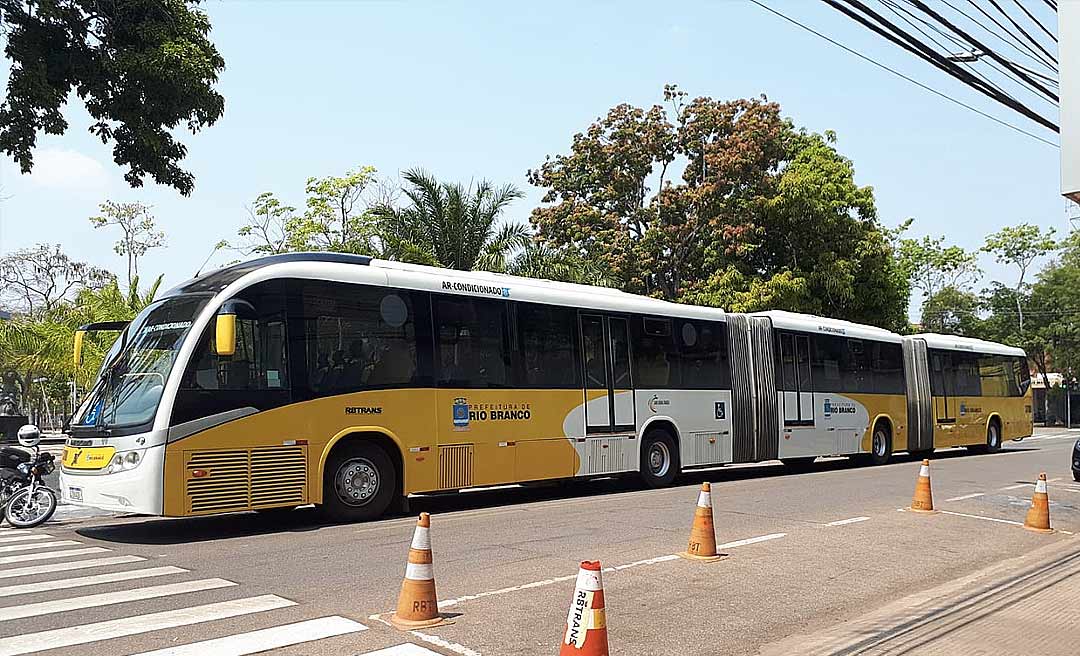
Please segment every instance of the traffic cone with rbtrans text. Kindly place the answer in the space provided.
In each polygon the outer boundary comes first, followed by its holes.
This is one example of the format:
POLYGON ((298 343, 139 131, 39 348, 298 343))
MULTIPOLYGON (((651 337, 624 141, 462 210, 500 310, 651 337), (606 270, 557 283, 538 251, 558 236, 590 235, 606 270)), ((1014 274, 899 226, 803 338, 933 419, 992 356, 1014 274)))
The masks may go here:
POLYGON ((430 514, 420 513, 409 552, 407 566, 398 601, 397 609, 390 619, 393 625, 402 630, 407 630, 433 626, 443 623, 443 618, 439 615, 435 582, 433 572, 430 532, 430 514))
POLYGON ((721 559, 723 555, 717 553, 717 549, 711 501, 711 490, 710 483, 703 482, 699 494, 687 550, 678 554, 684 558, 710 562, 714 562, 721 559))
POLYGON ((1035 489, 1031 504, 1025 519, 1024 528, 1035 532, 1048 533, 1052 532, 1050 521, 1046 474, 1040 473, 1035 489))
POLYGON ((924 459, 920 468, 911 505, 910 510, 918 512, 934 512, 931 486, 929 460, 924 459))
POLYGON ((600 561, 581 561, 574 593, 559 654, 561 656, 609 656, 607 633, 605 607, 600 561))

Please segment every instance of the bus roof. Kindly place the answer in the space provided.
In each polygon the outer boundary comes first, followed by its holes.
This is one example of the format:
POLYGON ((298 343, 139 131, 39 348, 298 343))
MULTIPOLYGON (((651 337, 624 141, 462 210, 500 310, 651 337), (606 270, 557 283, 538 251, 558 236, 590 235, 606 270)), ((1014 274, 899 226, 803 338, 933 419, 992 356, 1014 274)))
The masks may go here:
POLYGON ((842 320, 826 318, 779 310, 772 310, 754 313, 753 316, 762 316, 770 318, 775 328, 817 333, 838 335, 842 336, 898 343, 902 342, 902 337, 898 334, 881 328, 842 320))
POLYGON ((615 289, 480 271, 464 271, 376 259, 360 255, 320 252, 301 252, 260 257, 201 275, 178 285, 163 295, 170 296, 186 293, 218 292, 251 273, 253 280, 299 275, 303 277, 337 281, 373 284, 469 296, 496 297, 555 305, 562 305, 618 312, 631 312, 724 321, 727 316, 722 309, 675 303, 629 293, 615 289))
POLYGON ((973 338, 931 333, 923 333, 910 336, 916 339, 923 339, 929 348, 969 351, 1020 357, 1026 357, 1026 352, 1022 349, 988 341, 973 338))

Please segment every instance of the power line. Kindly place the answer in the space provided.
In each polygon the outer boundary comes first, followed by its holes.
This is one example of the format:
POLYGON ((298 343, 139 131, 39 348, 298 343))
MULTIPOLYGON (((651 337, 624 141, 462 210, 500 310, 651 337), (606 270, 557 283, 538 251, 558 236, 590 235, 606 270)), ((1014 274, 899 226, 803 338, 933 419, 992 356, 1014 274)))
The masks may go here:
MULTIPOLYGON (((1011 48, 1018 53, 1045 67, 1053 72, 1057 72, 1056 66, 1042 58, 1033 50, 1017 38, 1014 34, 988 14, 978 4, 974 5, 978 10, 1005 33, 1012 37, 1016 42, 1010 41, 978 20, 947 0, 942 0, 942 3, 987 33, 1011 48)), ((910 4, 912 0, 905 0, 910 4)))
POLYGON ((991 115, 924 84, 845 45, 784 14, 765 5, 758 0, 749 0, 750 2, 796 26, 862 59, 950 102, 960 106, 1010 129, 1056 148, 1061 148, 1058 144, 1023 129, 991 115))
MULTIPOLYGON (((998 4, 996 0, 988 0, 1009 22, 1041 52, 1047 57, 1056 63, 1056 58, 1052 55, 1018 23, 998 4)), ((973 3, 973 0, 968 1, 973 3)))
MULTIPOLYGON (((915 15, 903 7, 889 0, 878 0, 888 9, 942 50, 947 53, 950 49, 917 25, 908 16, 924 24, 930 29, 945 38, 950 40, 961 49, 967 48, 967 44, 944 32, 928 21, 915 15)), ((962 64, 973 74, 1000 93, 1015 100, 1012 95, 985 75, 976 70, 972 64, 966 62, 962 64)))
POLYGON ((1024 13, 1034 23, 1056 43, 1058 43, 1057 37, 1049 30, 1045 27, 1041 21, 1036 17, 1018 0, 1012 0, 1024 13))
MULTIPOLYGON (((1022 103, 995 89, 990 85, 967 72, 954 63, 944 59, 941 55, 858 0, 822 0, 827 4, 872 31, 920 58, 985 95, 1051 130, 1060 131, 1056 124, 1022 103)), ((935 14, 934 17, 954 31, 980 47, 984 52, 1012 69, 1009 62, 1000 58, 957 28, 935 14)), ((1022 73, 1019 75, 1032 86, 1045 93, 1055 101, 1058 97, 1022 73)), ((919 0, 908 0, 927 13, 934 13, 919 0)))

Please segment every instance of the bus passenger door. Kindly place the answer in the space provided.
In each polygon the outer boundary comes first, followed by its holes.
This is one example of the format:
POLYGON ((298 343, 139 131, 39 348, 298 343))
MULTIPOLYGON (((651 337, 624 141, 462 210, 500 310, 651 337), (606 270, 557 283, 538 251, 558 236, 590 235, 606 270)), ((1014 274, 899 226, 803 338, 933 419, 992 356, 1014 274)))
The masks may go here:
POLYGON ((931 354, 931 383, 933 403, 936 422, 934 445, 938 447, 953 446, 957 438, 955 434, 957 423, 955 401, 953 397, 953 384, 952 359, 951 354, 943 352, 937 352, 931 354))
POLYGON ((784 429, 780 452, 781 457, 835 454, 838 445, 839 435, 834 426, 823 426, 819 429, 815 425, 815 396, 811 382, 809 336, 790 333, 780 333, 781 370, 778 382, 781 390, 780 399, 783 410, 784 429))
POLYGON ((635 410, 633 389, 630 378, 628 321, 624 318, 595 315, 580 315, 583 354, 586 434, 607 433, 633 430, 635 425, 635 410))

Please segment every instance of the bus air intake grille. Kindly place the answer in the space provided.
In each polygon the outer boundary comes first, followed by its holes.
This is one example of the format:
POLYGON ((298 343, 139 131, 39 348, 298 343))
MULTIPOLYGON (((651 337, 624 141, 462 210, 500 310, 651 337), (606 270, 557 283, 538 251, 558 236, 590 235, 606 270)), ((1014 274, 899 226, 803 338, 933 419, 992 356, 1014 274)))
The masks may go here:
POLYGON ((285 505, 304 505, 307 501, 307 455, 305 446, 255 448, 251 452, 251 506, 255 508, 285 505))
POLYGON ((472 486, 473 476, 473 448, 471 444, 463 445, 439 446, 439 489, 459 489, 472 486))
POLYGON ((192 514, 200 514, 249 509, 249 459, 247 450, 223 451, 188 452, 187 457, 185 477, 186 497, 189 505, 188 512, 192 514), (198 472, 203 472, 204 476, 196 477, 198 472))
POLYGON ((194 451, 185 453, 185 495, 188 515, 239 511, 276 506, 303 505, 308 503, 307 468, 307 446, 293 445, 222 451, 194 451))

